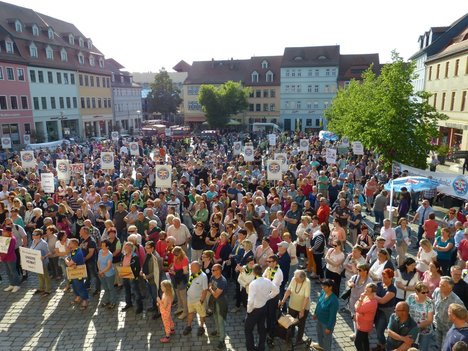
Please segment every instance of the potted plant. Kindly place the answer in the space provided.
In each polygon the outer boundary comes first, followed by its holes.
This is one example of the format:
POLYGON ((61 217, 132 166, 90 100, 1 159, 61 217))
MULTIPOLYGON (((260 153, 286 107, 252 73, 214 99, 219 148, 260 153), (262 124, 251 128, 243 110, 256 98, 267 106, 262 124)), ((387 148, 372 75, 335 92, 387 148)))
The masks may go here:
POLYGON ((449 152, 449 147, 446 145, 439 145, 436 150, 437 153, 437 157, 440 163, 441 164, 445 164, 446 158, 449 152))

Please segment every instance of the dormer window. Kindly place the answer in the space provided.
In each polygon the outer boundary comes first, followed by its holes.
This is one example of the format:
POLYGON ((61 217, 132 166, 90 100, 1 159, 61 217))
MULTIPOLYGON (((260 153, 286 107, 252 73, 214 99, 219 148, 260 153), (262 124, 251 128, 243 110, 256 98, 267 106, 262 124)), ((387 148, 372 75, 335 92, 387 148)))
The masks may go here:
POLYGON ((253 83, 258 83, 259 79, 259 76, 257 72, 256 71, 252 72, 251 77, 252 84, 253 83))
POLYGON ((318 60, 323 60, 327 59, 327 57, 323 55, 322 55, 318 57, 318 60))
POLYGON ((93 47, 92 43, 92 42, 93 41, 89 40, 88 39, 87 44, 88 49, 92 49, 92 45, 93 47))
POLYGON ((272 72, 270 71, 269 70, 266 74, 266 82, 273 82, 273 78, 274 76, 272 72))
POLYGON ((269 65, 267 60, 263 60, 261 64, 262 69, 266 69, 270 66, 269 65))
POLYGON ((293 60, 296 61, 302 61, 303 59, 303 57, 301 56, 296 56, 296 58, 295 56, 293 60))
POLYGON ((32 57, 38 58, 38 51, 36 45, 33 43, 31 43, 29 47, 30 55, 32 57))
POLYGON ((67 52, 64 48, 62 48, 61 53, 61 60, 62 62, 66 62, 68 61, 68 57, 67 52))
POLYGON ((9 40, 11 39, 6 39, 5 44, 6 48, 6 52, 11 54, 14 53, 14 45, 13 41, 9 40))
POLYGON ((100 68, 104 68, 104 58, 100 57, 102 58, 99 58, 99 66, 100 68))
POLYGON ((18 20, 16 20, 15 23, 15 28, 16 32, 21 32, 23 31, 23 27, 21 22, 18 20))
POLYGON ((47 46, 46 51, 46 58, 49 60, 53 60, 54 58, 54 56, 52 48, 49 46, 47 46))
POLYGON ((50 39, 54 39, 54 32, 52 28, 48 28, 48 38, 50 39))
POLYGON ((79 40, 79 45, 80 47, 84 47, 84 42, 83 38, 80 37, 79 40))
POLYGON ((89 58, 89 63, 91 66, 95 66, 95 59, 93 55, 90 55, 89 58))
POLYGON ((38 26, 34 24, 32 27, 32 32, 33 36, 39 36, 39 30, 38 26))
POLYGON ((81 65, 84 65, 84 56, 81 52, 79 53, 78 54, 78 60, 81 65))
POLYGON ((74 39, 74 38, 73 34, 69 34, 68 39, 68 41, 70 45, 74 45, 75 44, 74 39))

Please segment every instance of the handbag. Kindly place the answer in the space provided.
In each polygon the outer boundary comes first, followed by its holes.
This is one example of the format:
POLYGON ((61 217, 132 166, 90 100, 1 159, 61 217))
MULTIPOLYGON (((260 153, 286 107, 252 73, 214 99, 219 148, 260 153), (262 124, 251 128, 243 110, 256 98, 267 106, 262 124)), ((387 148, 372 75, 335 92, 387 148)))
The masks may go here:
MULTIPOLYGON (((345 300, 345 301, 349 299, 351 294, 351 290, 352 288, 348 286, 345 290, 340 296, 341 299, 345 300)), ((358 278, 358 276, 357 274, 354 280, 354 283, 355 285, 358 278)))
POLYGON ((278 320, 278 324, 282 326, 283 328, 287 329, 293 325, 297 324, 299 320, 298 319, 293 317, 289 314, 282 314, 278 320))

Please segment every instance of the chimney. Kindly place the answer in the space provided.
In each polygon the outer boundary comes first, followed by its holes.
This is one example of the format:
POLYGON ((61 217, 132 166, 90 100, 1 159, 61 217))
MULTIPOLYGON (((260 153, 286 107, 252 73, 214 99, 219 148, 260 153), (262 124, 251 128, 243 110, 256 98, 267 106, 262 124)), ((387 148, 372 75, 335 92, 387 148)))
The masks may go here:
POLYGON ((214 62, 214 58, 212 58, 211 62, 211 66, 213 69, 215 65, 214 62))
POLYGON ((231 56, 230 63, 230 69, 233 70, 234 68, 234 64, 233 59, 231 56))

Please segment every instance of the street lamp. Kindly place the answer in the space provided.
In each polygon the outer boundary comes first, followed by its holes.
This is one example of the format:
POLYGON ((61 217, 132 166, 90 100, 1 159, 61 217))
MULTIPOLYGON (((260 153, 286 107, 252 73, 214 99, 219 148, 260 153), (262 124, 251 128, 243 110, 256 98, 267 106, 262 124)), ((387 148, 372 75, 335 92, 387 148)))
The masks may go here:
POLYGON ((63 121, 68 120, 68 117, 64 116, 63 110, 60 114, 60 116, 49 118, 52 120, 56 120, 60 121, 60 129, 62 132, 62 136, 63 138, 63 134, 70 134, 70 132, 69 128, 67 128, 67 132, 69 133, 63 133, 65 132, 65 128, 63 126, 63 121))
POLYGON ((138 110, 136 112, 138 116, 138 123, 137 121, 139 129, 141 130, 141 118, 140 116, 141 112, 142 111, 138 110))

